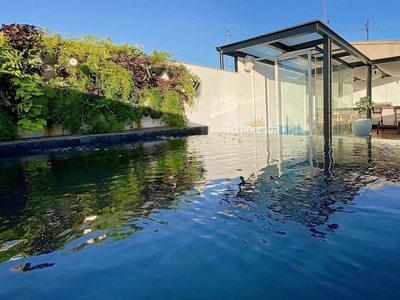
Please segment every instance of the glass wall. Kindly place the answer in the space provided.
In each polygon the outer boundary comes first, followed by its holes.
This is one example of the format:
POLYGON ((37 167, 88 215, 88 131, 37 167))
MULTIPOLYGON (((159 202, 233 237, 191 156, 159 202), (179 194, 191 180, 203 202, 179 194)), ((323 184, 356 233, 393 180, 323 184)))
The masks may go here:
POLYGON ((339 62, 333 60, 332 89, 332 110, 333 114, 332 118, 333 132, 334 135, 347 135, 351 133, 351 129, 350 125, 354 115, 353 110, 353 69, 346 65, 339 62))
MULTIPOLYGON (((277 58, 276 63, 277 64, 275 88, 276 93, 273 105, 276 110, 269 110, 275 132, 283 134, 310 134, 323 135, 323 86, 322 63, 321 53, 315 50, 308 50, 306 51, 286 54, 277 58)), ((346 135, 350 133, 351 127, 353 100, 353 69, 346 65, 333 60, 332 83, 332 129, 333 135, 346 135)))
POLYGON ((307 122, 308 102, 307 93, 308 71, 308 53, 300 55, 293 55, 282 57, 278 59, 281 103, 281 123, 282 125, 280 129, 282 134, 301 134, 307 130, 307 122))

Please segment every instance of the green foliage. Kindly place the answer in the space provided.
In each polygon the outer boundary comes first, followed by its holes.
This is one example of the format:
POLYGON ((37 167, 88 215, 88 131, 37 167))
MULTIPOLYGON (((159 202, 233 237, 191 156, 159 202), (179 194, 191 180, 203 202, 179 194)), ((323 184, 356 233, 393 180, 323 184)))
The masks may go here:
POLYGON ((8 141, 12 140, 16 137, 17 133, 17 129, 15 125, 10 118, 6 115, 2 113, 0 113, 0 141, 8 141))
POLYGON ((9 45, 9 41, 6 35, 2 32, 0 32, 0 48, 3 48, 9 45))
POLYGON ((30 132, 34 130, 42 129, 46 124, 46 120, 42 116, 43 111, 43 107, 40 101, 40 96, 43 94, 40 87, 40 77, 36 74, 32 75, 26 75, 21 78, 15 77, 11 79, 16 91, 15 95, 15 99, 17 102, 15 106, 16 108, 19 121, 17 123, 18 129, 23 130, 30 132))
MULTIPOLYGON (((173 53, 154 50, 150 55, 146 55, 141 47, 126 44, 116 45, 108 38, 100 38, 90 35, 85 35, 79 38, 70 36, 63 38, 57 33, 39 30, 34 26, 13 24, 3 26, 3 32, 0 28, 0 108, 19 129, 30 131, 43 128, 46 124, 60 123, 73 134, 101 133, 119 131, 135 123, 139 125, 142 116, 150 116, 155 119, 162 119, 168 126, 186 126, 185 107, 193 107, 196 91, 193 84, 200 81, 198 77, 190 72, 186 67, 171 60, 173 53), (168 71, 169 80, 152 72, 152 66, 161 67, 168 71), (23 35, 19 36, 11 28, 20 28, 23 35), (79 64, 73 66, 69 63, 71 58, 75 58, 79 64)), ((15 134, 11 131, 9 136, 15 134)))
POLYGON ((149 116, 154 119, 160 119, 162 115, 162 104, 164 99, 162 93, 161 95, 157 88, 149 88, 144 90, 142 95, 141 96, 141 100, 140 104, 144 109, 144 116, 149 116))
POLYGON ((358 110, 358 115, 360 119, 366 118, 365 117, 365 113, 366 115, 367 110, 372 109, 372 108, 375 104, 368 95, 363 97, 361 97, 360 100, 355 103, 356 106, 358 110))
POLYGON ((150 55, 150 60, 152 64, 164 64, 168 61, 170 60, 173 55, 173 52, 158 51, 155 48, 150 55))
POLYGON ((46 122, 41 116, 42 112, 42 107, 37 98, 42 95, 41 88, 41 79, 39 75, 35 73, 31 74, 31 70, 36 66, 36 60, 29 57, 24 59, 21 53, 14 49, 2 43, 2 49, 0 49, 0 81, 2 84, 2 88, 0 91, 0 105, 5 107, 3 109, 8 112, 11 118, 17 120, 18 129, 23 129, 29 131, 43 128, 46 122))
POLYGON ((196 96, 199 92, 195 87, 196 83, 199 87, 201 82, 199 77, 188 70, 184 65, 180 64, 173 64, 170 68, 173 75, 172 80, 174 83, 173 89, 176 91, 181 92, 185 104, 190 108, 194 108, 194 100, 196 96))
POLYGON ((23 68, 23 62, 21 54, 17 51, 9 47, 5 46, 4 45, 1 49, 0 56, 0 75, 4 76, 7 75, 19 77, 23 76, 22 72, 23 68))
POLYGON ((172 126, 176 126, 183 127, 186 125, 186 119, 184 113, 181 112, 183 111, 182 106, 178 92, 174 91, 166 91, 165 93, 164 100, 162 106, 163 115, 161 119, 167 124, 172 126))

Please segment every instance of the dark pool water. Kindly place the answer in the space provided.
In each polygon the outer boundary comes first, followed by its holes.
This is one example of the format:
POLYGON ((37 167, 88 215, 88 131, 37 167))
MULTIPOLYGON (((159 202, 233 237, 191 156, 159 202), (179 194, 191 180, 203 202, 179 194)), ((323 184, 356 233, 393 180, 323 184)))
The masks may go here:
POLYGON ((395 141, 342 138, 334 139, 329 148, 321 140, 300 136, 246 136, 226 134, 212 134, 178 139, 165 139, 155 142, 103 148, 60 149, 34 156, 0 160, 0 299, 400 299, 400 143, 395 141))

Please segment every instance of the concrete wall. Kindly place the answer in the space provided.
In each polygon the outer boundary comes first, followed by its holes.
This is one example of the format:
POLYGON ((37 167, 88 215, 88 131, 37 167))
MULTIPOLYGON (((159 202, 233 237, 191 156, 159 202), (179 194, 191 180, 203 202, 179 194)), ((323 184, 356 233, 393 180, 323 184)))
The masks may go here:
POLYGON ((191 124, 208 125, 210 132, 226 132, 235 133, 252 131, 255 127, 255 123, 266 124, 266 117, 267 89, 270 79, 273 75, 273 68, 256 64, 253 70, 245 71, 243 62, 238 62, 239 67, 238 72, 233 72, 185 63, 185 64, 191 71, 199 76, 202 80, 201 93, 197 99, 197 107, 192 111, 186 111, 191 124))
POLYGON ((400 56, 400 40, 390 40, 388 41, 368 41, 350 42, 350 44, 363 53, 369 58, 373 60, 390 57, 400 56))

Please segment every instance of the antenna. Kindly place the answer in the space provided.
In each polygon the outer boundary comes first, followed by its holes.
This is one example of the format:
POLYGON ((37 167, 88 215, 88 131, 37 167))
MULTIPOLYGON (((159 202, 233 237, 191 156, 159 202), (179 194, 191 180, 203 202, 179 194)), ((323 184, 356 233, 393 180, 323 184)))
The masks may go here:
MULTIPOLYGON (((231 37, 229 30, 226 31, 227 40, 227 44, 230 44, 230 35, 231 37)), ((229 61, 229 69, 232 69, 232 63, 230 58, 229 61)))
POLYGON ((323 6, 323 20, 325 25, 328 25, 329 23, 328 19, 327 21, 326 12, 326 4, 325 0, 322 1, 323 3, 322 2, 323 6))
POLYGON ((369 41, 369 31, 372 29, 384 28, 392 27, 394 26, 390 25, 380 26, 370 27, 369 19, 368 18, 364 28, 353 29, 349 30, 345 30, 345 32, 356 31, 362 30, 366 30, 366 33, 367 41, 369 41))

